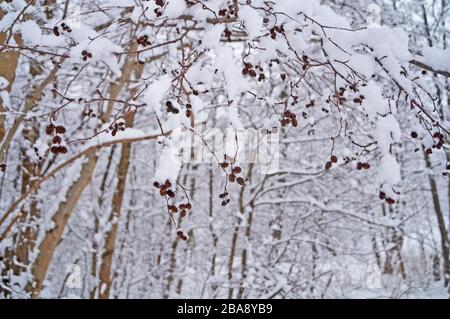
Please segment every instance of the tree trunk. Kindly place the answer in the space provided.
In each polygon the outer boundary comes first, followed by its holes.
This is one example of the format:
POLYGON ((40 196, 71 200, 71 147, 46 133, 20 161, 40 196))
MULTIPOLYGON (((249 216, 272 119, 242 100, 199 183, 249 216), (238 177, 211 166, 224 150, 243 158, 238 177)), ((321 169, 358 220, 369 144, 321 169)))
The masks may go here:
MULTIPOLYGON (((247 245, 250 242, 251 228, 253 220, 253 214, 254 204, 252 200, 249 205, 249 212, 247 217, 247 221, 245 229, 244 240, 244 247, 242 251, 241 258, 241 281, 239 290, 237 298, 242 299, 245 291, 244 284, 245 286, 245 281, 248 275, 248 258, 247 245)), ((249 165, 247 177, 246 181, 249 183, 251 178, 254 165, 255 164, 251 163, 249 165)), ((242 215, 244 212, 244 207, 243 198, 240 198, 240 210, 242 215)))
MULTIPOLYGON (((15 255, 19 264, 28 265, 30 261, 29 258, 29 254, 34 248, 37 234, 36 230, 35 221, 40 218, 40 213, 36 199, 32 198, 28 211, 24 209, 21 212, 21 218, 18 222, 20 227, 22 228, 17 236, 15 251, 15 255), (27 226, 21 226, 20 223, 25 223, 27 226)), ((33 187, 36 181, 36 177, 39 176, 42 168, 41 164, 37 164, 27 156, 27 149, 23 149, 22 154, 23 158, 22 163, 23 170, 22 181, 22 194, 26 192, 29 187, 33 187)), ((37 141, 39 131, 34 128, 31 128, 23 131, 24 138, 28 140, 32 146, 37 141)), ((14 272, 17 276, 23 271, 27 271, 21 266, 14 266, 14 272)))
MULTIPOLYGON (((435 180, 430 173, 429 176, 429 180, 434 208, 439 230, 441 242, 441 252, 442 256, 443 268, 444 283, 447 288, 449 286, 450 276, 450 258, 449 260, 450 253, 448 235, 445 223, 445 218, 441 208, 437 185, 435 180)), ((427 169, 431 169, 431 162, 428 154, 426 154, 424 148, 423 151, 427 169)))
POLYGON ((228 292, 228 299, 232 299, 233 297, 234 288, 232 287, 233 273, 233 269, 234 261, 236 257, 237 246, 239 234, 240 227, 243 220, 244 214, 244 207, 243 203, 244 193, 246 186, 247 186, 252 175, 253 164, 250 164, 249 167, 246 179, 246 183, 242 187, 239 194, 239 210, 241 215, 235 225, 232 238, 230 255, 228 262, 228 281, 230 286, 228 292))
MULTIPOLYGON (((116 146, 113 146, 111 149, 110 154, 108 158, 108 162, 102 180, 100 187, 100 195, 98 199, 98 205, 101 211, 103 205, 107 179, 109 174, 112 161, 116 146)), ((91 274, 92 278, 97 278, 98 272, 97 274, 98 268, 98 255, 99 249, 97 241, 93 238, 93 244, 91 258, 92 262, 91 269, 91 274)), ((95 217, 94 226, 94 238, 100 230, 100 222, 98 217, 95 211, 91 212, 95 217)), ((98 281, 96 281, 93 287, 90 292, 90 298, 95 299, 98 286, 98 281)))
MULTIPOLYGON (((94 172, 98 159, 98 155, 94 153, 90 153, 87 157, 87 161, 83 165, 79 176, 70 187, 65 201, 61 203, 53 218, 55 228, 49 231, 47 231, 39 247, 37 257, 32 267, 33 280, 28 285, 27 291, 31 293, 32 298, 37 298, 43 287, 43 281, 44 281, 52 258, 56 248, 61 239, 64 229, 84 190, 89 183, 94 172)), ((120 78, 111 85, 109 92, 109 101, 107 111, 108 116, 102 116, 102 123, 108 122, 114 105, 114 101, 118 96, 124 86, 129 80, 134 67, 135 63, 130 54, 126 59, 122 70, 122 74, 120 78)), ((137 45, 134 41, 129 51, 134 51, 137 45)))
MULTIPOLYGON (((168 272, 167 281, 164 291, 163 295, 163 299, 167 299, 170 297, 170 293, 174 279, 174 274, 176 270, 177 250, 179 242, 179 238, 175 237, 172 242, 170 253, 170 260, 168 272)), ((180 215, 179 214, 177 222, 179 226, 182 221, 180 215)), ((187 175, 184 175, 183 179, 182 184, 185 184, 187 179, 187 175)), ((172 229, 170 226, 169 230, 169 239, 172 235, 172 229)), ((172 224, 170 220, 169 221, 170 225, 172 224)))
MULTIPOLYGON (((6 89, 9 93, 15 78, 16 70, 18 62, 20 55, 18 51, 13 51, 1 52, 0 50, 0 61, 2 61, 0 64, 0 76, 5 78, 9 83, 8 87, 6 89)), ((0 98, 0 141, 3 141, 6 132, 5 123, 5 114, 4 116, 5 109, 0 98)), ((0 32, 0 44, 4 44, 8 37, 8 34, 4 32, 0 32)), ((16 35, 14 38, 16 42, 21 43, 21 39, 19 35, 16 35)), ((0 19, 4 16, 4 12, 0 10, 0 19)), ((3 159, 3 157, 0 153, 0 163, 3 159)))
POLYGON ((33 281, 28 284, 27 290, 31 295, 32 298, 37 298, 43 287, 43 284, 52 258, 56 248, 62 237, 66 225, 81 196, 83 191, 89 183, 97 162, 98 156, 95 154, 91 154, 83 165, 80 173, 80 177, 70 186, 66 196, 66 201, 60 204, 60 206, 57 212, 52 219, 54 224, 54 228, 46 232, 45 236, 38 248, 39 253, 32 267, 32 271, 33 281))
MULTIPOLYGON (((110 230, 107 232, 101 262, 99 273, 100 284, 99 295, 99 299, 108 299, 109 297, 113 278, 111 276, 111 269, 115 247, 116 240, 120 217, 122 209, 122 205, 125 189, 131 154, 131 143, 124 143, 122 146, 121 155, 118 170, 118 181, 116 190, 113 196, 112 205, 112 211, 108 221, 111 225, 110 230)), ((133 127, 134 113, 126 119, 126 127, 133 127)))

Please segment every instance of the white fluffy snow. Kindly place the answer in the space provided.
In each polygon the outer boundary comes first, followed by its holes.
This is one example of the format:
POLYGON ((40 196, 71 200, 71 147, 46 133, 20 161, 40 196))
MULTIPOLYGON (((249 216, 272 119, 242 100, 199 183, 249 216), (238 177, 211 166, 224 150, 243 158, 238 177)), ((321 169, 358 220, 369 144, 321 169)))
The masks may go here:
POLYGON ((143 100, 147 104, 149 108, 158 114, 161 114, 161 105, 162 100, 166 93, 169 89, 171 85, 171 80, 168 75, 164 75, 150 84, 145 93, 143 100))
POLYGON ((378 114, 383 115, 389 113, 389 105, 387 100, 382 96, 382 92, 380 86, 373 81, 370 81, 366 87, 362 87, 360 91, 365 98, 363 101, 363 107, 369 118, 373 120, 378 114))
POLYGON ((165 139, 166 144, 161 152, 159 163, 154 176, 154 180, 162 184, 168 179, 172 184, 172 185, 176 185, 176 183, 182 164, 178 155, 178 151, 171 143, 170 139, 165 139))
POLYGON ((401 131, 398 122, 394 116, 390 114, 380 118, 377 122, 377 126, 375 134, 380 150, 384 153, 389 152, 390 145, 396 142, 400 142, 401 138, 401 131))
POLYGON ((435 70, 446 71, 450 72, 450 47, 444 50, 433 47, 427 47, 422 50, 423 52, 423 58, 420 59, 422 62, 430 66, 435 70))
POLYGON ((400 182, 401 180, 400 166, 394 156, 390 154, 385 154, 382 159, 380 163, 379 171, 378 176, 378 180, 381 185, 385 183, 390 185, 394 185, 400 182))
POLYGON ((253 39, 257 37, 259 34, 263 25, 263 19, 258 13, 256 10, 248 6, 245 6, 240 9, 239 13, 239 17, 244 21, 245 27, 247 31, 249 38, 249 39, 253 39))
POLYGON ((9 81, 5 78, 2 76, 0 76, 0 90, 3 90, 7 88, 9 84, 9 81))
POLYGON ((9 94, 7 90, 5 89, 8 87, 9 83, 9 81, 5 78, 1 76, 0 77, 0 99, 2 100, 3 104, 6 109, 10 109, 11 107, 11 103, 9 94))
POLYGON ((30 20, 23 22, 21 25, 22 37, 26 45, 37 45, 41 43, 42 39, 42 32, 40 28, 35 21, 31 20, 30 20))

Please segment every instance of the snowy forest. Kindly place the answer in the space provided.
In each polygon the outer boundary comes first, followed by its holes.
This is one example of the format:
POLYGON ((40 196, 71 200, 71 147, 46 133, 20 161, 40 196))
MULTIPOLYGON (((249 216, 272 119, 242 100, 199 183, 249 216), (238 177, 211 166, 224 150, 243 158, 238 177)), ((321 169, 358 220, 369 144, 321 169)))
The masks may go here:
POLYGON ((105 299, 187 299, 450 298, 450 54, 449 41, 450 3, 446 0, 0 0, 0 299, 57 298, 105 299))

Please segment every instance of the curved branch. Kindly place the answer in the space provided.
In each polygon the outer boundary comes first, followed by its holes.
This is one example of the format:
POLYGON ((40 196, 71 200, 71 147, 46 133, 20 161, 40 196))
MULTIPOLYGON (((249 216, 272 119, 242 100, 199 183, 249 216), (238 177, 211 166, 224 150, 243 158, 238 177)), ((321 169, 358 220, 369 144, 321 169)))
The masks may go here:
POLYGON ((411 60, 408 62, 418 67, 431 72, 444 76, 448 78, 450 77, 450 72, 443 70, 438 70, 434 69, 430 66, 422 62, 415 60, 411 60))

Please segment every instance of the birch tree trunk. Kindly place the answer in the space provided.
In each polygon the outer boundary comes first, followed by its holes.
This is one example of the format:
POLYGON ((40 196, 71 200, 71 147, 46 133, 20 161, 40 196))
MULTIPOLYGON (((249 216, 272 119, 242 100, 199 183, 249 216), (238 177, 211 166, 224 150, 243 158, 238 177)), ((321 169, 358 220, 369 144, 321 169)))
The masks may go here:
MULTIPOLYGON (((8 87, 5 89, 10 93, 12 85, 14 83, 18 61, 20 55, 18 51, 8 51, 6 52, 0 51, 0 61, 3 61, 0 64, 0 76, 5 78, 9 83, 8 87)), ((4 116, 5 109, 1 99, 0 100, 0 141, 3 141, 6 133, 5 122, 5 114, 4 116)), ((9 35, 5 32, 0 32, 0 44, 5 43, 9 35)), ((16 42, 21 43, 20 35, 16 35, 14 38, 16 42)), ((0 10, 0 19, 4 16, 4 12, 0 10)), ((3 156, 4 155, 0 154, 0 162, 3 160, 3 156)))
MULTIPOLYGON (((67 193, 65 201, 61 203, 52 220, 55 226, 52 230, 47 231, 43 239, 38 248, 38 254, 32 267, 32 273, 33 279, 28 285, 27 290, 30 294, 32 298, 37 298, 43 287, 43 283, 46 277, 49 266, 55 250, 61 239, 68 221, 80 198, 82 193, 90 181, 94 172, 98 158, 98 154, 92 153, 87 156, 87 160, 83 165, 79 176, 70 187, 67 193)), ((103 123, 109 121, 114 105, 114 101, 118 96, 124 86, 129 80, 134 67, 135 62, 129 54, 127 57, 122 69, 122 74, 120 78, 111 85, 109 92, 110 101, 106 112, 102 118, 103 123)), ((133 42, 130 51, 134 51, 137 45, 133 42)))
MULTIPOLYGON (((245 229, 244 240, 244 245, 241 256, 241 279, 240 286, 237 298, 242 299, 244 295, 245 289, 244 284, 245 286, 245 281, 248 275, 248 256, 247 245, 249 245, 251 230, 253 219, 254 208, 254 204, 253 199, 249 204, 249 210, 245 229)), ((251 178, 253 170, 254 164, 250 162, 247 177, 247 183, 251 183, 251 178)), ((244 206, 243 199, 240 199, 240 206, 241 214, 245 213, 244 212, 244 206)))
MULTIPOLYGON (((433 203, 439 231, 440 235, 441 247, 441 252, 443 261, 443 269, 444 283, 447 288, 449 286, 450 278, 450 251, 449 244, 448 235, 445 223, 445 218, 442 211, 436 180, 429 174, 429 180, 432 196, 433 203)), ((423 150, 424 155, 427 169, 431 169, 431 162, 427 153, 423 150)))
MULTIPOLYGON (((108 221, 111 225, 110 229, 106 234, 105 242, 99 273, 100 284, 99 295, 98 294, 99 299, 108 299, 110 295, 110 292, 113 279, 111 275, 111 271, 119 222, 122 210, 122 205, 125 189, 131 155, 131 143, 124 143, 122 146, 120 160, 118 168, 118 180, 117 185, 112 202, 112 211, 108 221)), ((125 123, 126 127, 132 127, 134 123, 134 113, 130 113, 125 119, 125 123)), ((140 74, 142 70, 137 70, 140 74)))
MULTIPOLYGON (((43 94, 45 89, 55 78, 58 68, 56 65, 44 79, 40 84, 36 86, 32 92, 25 97, 25 106, 21 114, 15 118, 11 128, 6 133, 4 112, 6 111, 0 98, 0 142, 2 142, 0 149, 0 164, 5 160, 7 151, 17 131, 20 127, 28 112, 32 110, 39 102, 43 94)), ((18 234, 14 236, 15 247, 8 248, 6 252, 6 258, 4 274, 11 271, 16 275, 25 270, 24 267, 18 266, 18 264, 27 265, 29 261, 28 257, 30 250, 34 247, 35 235, 35 228, 27 226, 22 229, 18 234), (14 256, 18 258, 14 262, 14 256)), ((10 83, 6 89, 10 93, 15 79, 17 66, 19 61, 20 52, 16 51, 10 51, 4 52, 0 51, 0 76, 5 78, 10 83)), ((34 182, 33 177, 38 175, 41 167, 30 160, 26 154, 26 150, 22 151, 23 160, 21 166, 23 168, 22 185, 22 193, 26 192, 27 187, 32 187, 34 182)), ((29 206, 29 211, 21 211, 18 220, 19 223, 26 222, 29 226, 38 215, 37 203, 34 199, 29 206)), ((23 136, 32 146, 38 137, 37 130, 33 127, 23 131, 23 136)), ((9 35, 5 32, 0 32, 0 44, 5 43, 8 39, 9 35)), ((23 42, 20 34, 14 34, 12 38, 21 46, 23 42)), ((0 292, 7 295, 10 293, 0 286, 0 292)), ((33 76, 37 75, 31 67, 30 71, 33 76)), ((5 14, 0 10, 0 20, 5 14)))
MULTIPOLYGON (((236 253, 238 244, 239 232, 243 219, 245 211, 244 202, 244 193, 247 186, 252 175, 253 165, 254 164, 250 164, 248 170, 246 178, 246 183, 242 187, 239 194, 239 207, 240 215, 239 219, 236 223, 233 232, 230 255, 228 262, 228 280, 230 286, 228 290, 228 299, 232 299, 234 290, 233 285, 232 287, 234 261, 236 257, 236 253)), ((242 266, 246 268, 246 261, 242 266)), ((250 231, 250 229, 247 230, 250 231)), ((246 258, 246 252, 245 255, 246 258)))
MULTIPOLYGON (((98 216, 94 210, 92 213, 94 216, 94 235, 92 239, 93 243, 92 248, 91 261, 92 259, 91 270, 91 274, 92 278, 97 278, 98 274, 98 259, 99 247, 95 237, 98 233, 100 229, 100 221, 98 216)), ((108 178, 116 146, 113 146, 111 149, 110 154, 108 158, 108 162, 104 173, 100 187, 100 194, 98 200, 98 206, 100 210, 102 209, 104 200, 107 178, 108 178)), ((95 299, 98 286, 98 280, 96 280, 90 292, 90 298, 95 299)))
MULTIPOLYGON (((122 146, 121 154, 118 171, 118 181, 116 189, 113 196, 112 205, 112 211, 109 218, 109 222, 111 225, 110 229, 106 234, 105 242, 101 260, 101 263, 99 273, 100 284, 99 295, 98 294, 99 299, 108 299, 109 297, 113 278, 111 276, 111 270, 118 228, 122 210, 122 205, 129 165, 131 152, 131 143, 124 143, 122 146)), ((127 127, 132 125, 133 119, 129 119, 127 124, 127 127)))
POLYGON ((97 162, 98 156, 94 153, 87 156, 87 161, 83 164, 79 178, 71 185, 66 195, 66 201, 61 203, 57 212, 52 219, 54 224, 54 228, 46 232, 45 236, 38 248, 38 255, 32 267, 32 273, 33 279, 28 285, 27 290, 30 294, 32 298, 37 298, 42 290, 49 266, 56 248, 58 245, 61 239, 68 221, 80 198, 83 191, 90 182, 97 162))

